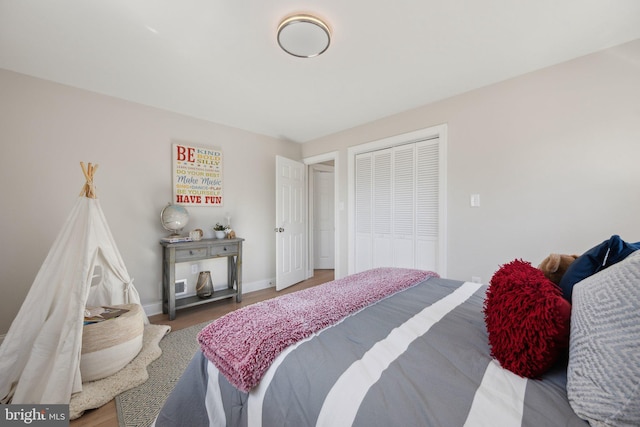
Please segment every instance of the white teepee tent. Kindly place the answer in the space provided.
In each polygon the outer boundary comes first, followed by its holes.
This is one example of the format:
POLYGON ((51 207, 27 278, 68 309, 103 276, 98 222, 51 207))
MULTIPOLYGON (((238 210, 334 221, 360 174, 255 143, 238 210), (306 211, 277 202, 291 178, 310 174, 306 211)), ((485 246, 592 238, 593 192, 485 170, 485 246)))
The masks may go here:
POLYGON ((125 267, 94 191, 93 175, 97 167, 89 163, 88 167, 81 163, 86 179, 86 183, 72 211, 50 250, 0 348, 0 399, 1 403, 30 404, 69 404, 71 394, 82 390, 80 367, 84 310, 85 305, 94 306, 133 303, 140 304, 140 298, 125 267))

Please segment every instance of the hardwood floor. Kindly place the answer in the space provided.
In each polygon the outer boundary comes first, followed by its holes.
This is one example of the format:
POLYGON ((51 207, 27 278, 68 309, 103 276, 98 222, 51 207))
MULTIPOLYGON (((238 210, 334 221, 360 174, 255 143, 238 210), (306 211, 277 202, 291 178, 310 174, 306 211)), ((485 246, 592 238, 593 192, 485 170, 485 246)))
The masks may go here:
MULTIPOLYGON (((241 303, 236 303, 234 299, 227 299, 178 311, 174 321, 168 321, 168 315, 161 314, 148 317, 152 324, 162 324, 171 325, 173 332, 209 320, 213 320, 241 307, 296 291, 308 288, 333 280, 335 275, 333 270, 315 270, 313 277, 276 293, 275 288, 271 288, 244 294, 241 303)), ((94 410, 86 411, 83 416, 70 422, 70 427, 117 427, 118 423, 115 399, 105 405, 94 410)))

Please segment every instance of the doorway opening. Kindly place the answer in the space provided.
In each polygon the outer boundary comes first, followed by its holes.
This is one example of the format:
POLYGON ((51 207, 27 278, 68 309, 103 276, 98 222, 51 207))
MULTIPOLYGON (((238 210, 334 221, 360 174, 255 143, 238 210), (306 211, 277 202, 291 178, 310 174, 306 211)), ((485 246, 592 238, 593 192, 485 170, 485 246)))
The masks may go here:
POLYGON ((307 167, 308 184, 307 195, 308 230, 307 249, 307 277, 313 277, 315 270, 333 270, 334 279, 343 277, 340 261, 340 232, 339 213, 341 206, 338 188, 339 176, 338 151, 303 159, 304 163, 307 167))

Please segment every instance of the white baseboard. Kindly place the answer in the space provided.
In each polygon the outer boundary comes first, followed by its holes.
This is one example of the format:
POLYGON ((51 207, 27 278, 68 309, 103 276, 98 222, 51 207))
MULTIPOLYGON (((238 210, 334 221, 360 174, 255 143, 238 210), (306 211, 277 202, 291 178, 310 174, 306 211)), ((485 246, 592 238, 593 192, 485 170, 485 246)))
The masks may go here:
MULTIPOLYGON (((274 286, 275 280, 274 278, 248 283, 242 283, 243 295, 260 290, 269 288, 274 286)), ((150 316, 162 313, 162 301, 151 303, 143 305, 143 308, 148 317, 150 316)))
POLYGON ((243 286, 243 294, 254 292, 259 290, 266 289, 271 287, 275 287, 274 282, 275 284, 275 278, 271 278, 273 279, 268 279, 255 282, 247 283, 248 284, 243 283, 242 288, 243 286))

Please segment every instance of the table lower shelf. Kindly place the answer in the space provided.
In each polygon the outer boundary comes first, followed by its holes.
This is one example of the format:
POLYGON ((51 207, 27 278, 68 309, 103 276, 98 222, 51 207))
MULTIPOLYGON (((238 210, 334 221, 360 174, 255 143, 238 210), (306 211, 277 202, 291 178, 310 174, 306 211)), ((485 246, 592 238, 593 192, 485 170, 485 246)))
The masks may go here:
MULTIPOLYGON (((211 297, 207 298, 201 298, 197 296, 191 296, 175 300, 175 306, 176 310, 191 307, 216 301, 226 298, 234 297, 237 295, 237 291, 234 289, 223 289, 225 290, 214 291, 211 297)), ((164 301, 164 306, 167 311, 168 309, 168 303, 164 301)))

